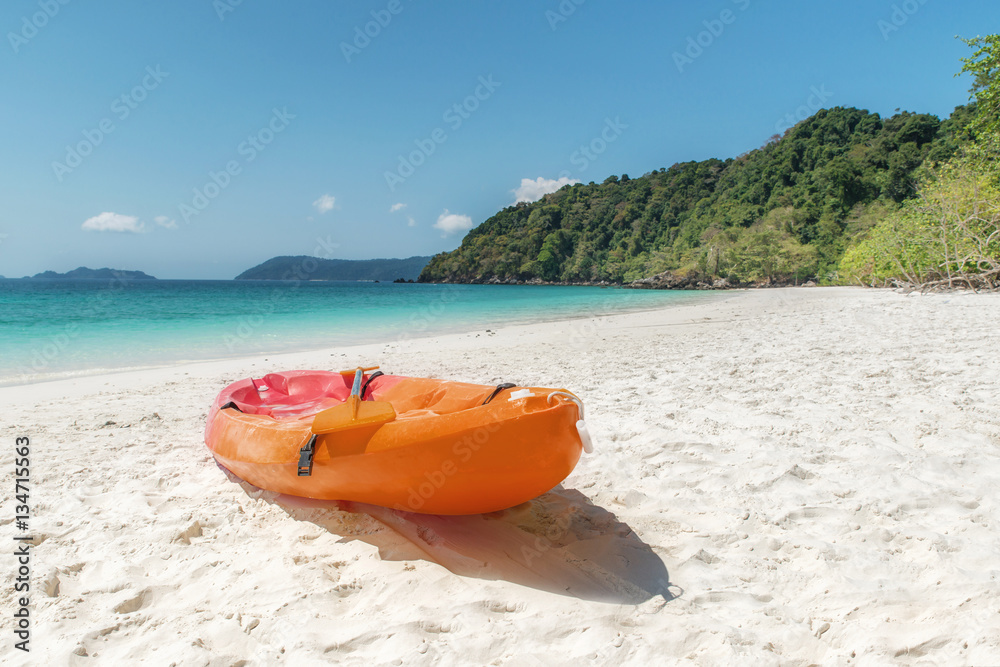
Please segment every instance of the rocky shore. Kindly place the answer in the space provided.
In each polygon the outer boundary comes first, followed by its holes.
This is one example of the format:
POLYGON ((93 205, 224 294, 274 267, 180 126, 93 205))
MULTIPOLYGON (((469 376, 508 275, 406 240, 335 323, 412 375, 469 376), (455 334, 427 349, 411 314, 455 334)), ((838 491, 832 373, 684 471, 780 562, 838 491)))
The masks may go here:
POLYGON ((812 280, 803 281, 797 280, 766 280, 748 283, 731 282, 725 278, 717 279, 710 276, 694 274, 679 275, 669 271, 630 282, 612 282, 608 281, 584 282, 547 281, 537 278, 522 280, 513 278, 479 277, 466 281, 454 281, 450 280, 436 281, 445 284, 532 285, 581 286, 615 287, 630 289, 687 290, 714 290, 772 288, 785 287, 814 287, 818 285, 812 280))

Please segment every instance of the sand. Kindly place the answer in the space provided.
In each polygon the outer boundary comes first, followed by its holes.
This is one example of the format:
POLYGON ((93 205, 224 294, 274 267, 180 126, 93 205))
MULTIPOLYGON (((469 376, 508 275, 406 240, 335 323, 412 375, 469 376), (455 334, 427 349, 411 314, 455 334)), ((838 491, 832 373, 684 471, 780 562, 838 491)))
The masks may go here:
MULTIPOLYGON (((14 437, 27 435, 32 442, 32 665, 416 664, 575 665, 593 661, 603 664, 1000 664, 1000 408, 1000 360, 996 351, 1000 295, 911 295, 844 287, 735 292, 710 302, 669 310, 535 325, 306 353, 194 364, 0 389, 3 411, 0 468, 11 486, 14 437), (232 481, 215 465, 201 439, 207 407, 227 382, 276 370, 347 367, 378 362, 387 372, 487 383, 564 386, 582 395, 596 448, 561 486, 531 503, 484 517, 433 517, 357 505, 293 502, 232 481)), ((0 594, 4 616, 3 661, 25 663, 10 633, 14 591, 6 584, 0 594)), ((0 521, 11 536, 15 502, 9 489, 0 508, 0 521)), ((14 558, 8 556, 3 576, 13 578, 14 558)))

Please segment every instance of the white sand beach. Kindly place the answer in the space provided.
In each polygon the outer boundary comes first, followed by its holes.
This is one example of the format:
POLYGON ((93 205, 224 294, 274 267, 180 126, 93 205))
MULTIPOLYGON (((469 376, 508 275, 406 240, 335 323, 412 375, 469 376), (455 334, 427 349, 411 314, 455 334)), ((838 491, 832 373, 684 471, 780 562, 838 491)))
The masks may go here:
MULTIPOLYGON (((11 664, 85 665, 432 664, 548 665, 611 664, 1000 664, 1000 357, 997 345, 1000 295, 910 295, 848 287, 745 291, 674 309, 259 358, 203 363, 0 389, 5 441, 0 466, 9 483, 0 508, 0 521, 13 536, 14 438, 31 438, 32 653, 13 651, 9 620, 2 653, 11 664), (596 448, 560 487, 528 504, 487 516, 439 518, 351 504, 294 502, 233 482, 215 465, 202 439, 207 410, 218 391, 234 380, 294 368, 343 368, 378 363, 386 372, 494 384, 565 386, 583 397, 596 448)), ((0 594, 4 610, 14 609, 15 593, 8 584, 0 594)), ((17 566, 8 556, 5 577, 17 566)))

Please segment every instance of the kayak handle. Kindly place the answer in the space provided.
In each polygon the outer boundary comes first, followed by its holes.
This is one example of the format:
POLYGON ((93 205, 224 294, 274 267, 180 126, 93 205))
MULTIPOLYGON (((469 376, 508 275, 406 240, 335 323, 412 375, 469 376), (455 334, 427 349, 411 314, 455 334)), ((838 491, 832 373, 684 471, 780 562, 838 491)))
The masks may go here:
POLYGON ((584 420, 584 410, 582 400, 571 393, 564 391, 554 391, 549 394, 546 401, 551 405, 553 397, 559 397, 567 399, 575 404, 578 409, 578 419, 575 425, 584 450, 588 454, 593 453, 594 449, 593 440, 591 436, 584 420))
POLYGON ((547 402, 552 405, 552 399, 557 396, 565 398, 576 404, 579 414, 580 419, 584 419, 584 407, 581 399, 569 392, 563 391, 555 391, 548 394, 547 402))

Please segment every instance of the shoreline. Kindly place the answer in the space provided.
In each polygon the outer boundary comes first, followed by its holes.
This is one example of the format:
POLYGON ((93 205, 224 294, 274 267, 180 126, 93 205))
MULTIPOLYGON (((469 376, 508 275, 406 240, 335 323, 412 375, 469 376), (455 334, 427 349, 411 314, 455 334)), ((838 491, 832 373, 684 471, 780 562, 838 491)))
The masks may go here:
MULTIPOLYGON (((49 389, 60 392, 68 388, 83 391, 88 383, 108 382, 112 378, 120 378, 121 383, 140 382, 151 377, 172 378, 195 371, 213 371, 222 372, 268 364, 268 372, 304 368, 302 364, 313 358, 326 360, 331 355, 350 356, 340 350, 352 351, 362 361, 378 354, 377 350, 391 346, 416 348, 467 343, 481 337, 506 332, 515 337, 522 330, 568 326, 578 330, 585 327, 584 323, 601 321, 602 326, 614 326, 608 320, 654 314, 670 319, 687 317, 687 309, 706 307, 711 303, 720 303, 742 296, 743 291, 734 290, 731 296, 720 296, 709 301, 602 315, 588 315, 509 325, 491 330, 473 329, 441 334, 432 332, 402 339, 396 338, 367 343, 260 354, 185 361, 156 365, 118 369, 97 369, 92 373, 85 370, 78 375, 41 380, 24 384, 0 384, 0 402, 7 400, 15 401, 20 390, 27 390, 33 394, 49 389)), ((112 382, 110 386, 118 386, 119 382, 112 382)), ((343 370, 339 367, 326 370, 343 370)), ((348 367, 358 365, 351 362, 348 367)))
MULTIPOLYGON (((474 323, 460 323, 452 328, 454 332, 448 331, 448 325, 440 324, 411 334, 393 335, 386 334, 385 338, 367 343, 350 342, 339 346, 319 346, 307 343, 298 349, 261 352, 250 355, 235 353, 230 355, 178 360, 165 360, 148 364, 108 368, 73 369, 33 375, 26 380, 17 380, 18 376, 0 377, 0 389, 31 386, 66 381, 81 380, 125 373, 142 373, 188 365, 228 362, 236 362, 246 359, 260 359, 287 355, 318 354, 334 349, 361 347, 368 345, 383 345, 406 340, 430 339, 445 336, 480 332, 481 327, 528 326, 586 319, 596 315, 586 312, 565 316, 546 314, 539 314, 536 319, 511 325, 474 323)), ((640 307, 595 316, 607 317, 674 309, 691 305, 683 303, 675 305, 640 307)), ((719 294, 711 296, 706 295, 706 301, 723 300, 731 297, 719 294)), ((591 311, 599 311, 602 304, 595 304, 591 311)), ((736 295, 747 290, 730 290, 736 295)))
MULTIPOLYGON (((628 282, 590 281, 577 282, 547 281, 539 278, 521 279, 495 277, 465 281, 438 280, 430 281, 403 281, 404 284, 449 285, 529 286, 592 287, 632 290, 652 290, 668 292, 714 292, 777 289, 806 287, 810 288, 820 286, 814 277, 776 281, 764 281, 756 283, 730 283, 727 279, 709 276, 676 276, 669 272, 628 282)), ((822 285, 826 287, 863 287, 860 285, 822 285)))
MULTIPOLYGON (((9 438, 30 437, 32 445, 32 661, 75 665, 87 656, 125 665, 165 657, 183 664, 345 660, 368 664, 455 662, 522 664, 541 654, 572 662, 655 664, 665 654, 702 663, 904 663, 994 664, 1000 661, 1000 623, 997 619, 1000 486, 1000 366, 992 323, 1000 316, 1000 295, 957 294, 914 296, 861 288, 753 290, 721 299, 665 309, 305 352, 199 363, 0 389, 9 438), (565 387, 582 397, 595 447, 559 487, 531 502, 487 516, 438 517, 365 506, 281 497, 232 481, 216 466, 202 439, 206 412, 219 390, 234 380, 294 368, 342 368, 378 362, 387 373, 477 382, 565 387)), ((13 469, 13 448, 0 449, 0 468, 13 469)), ((16 501, 6 495, 0 513, 12 517, 16 501)), ((0 599, 13 606, 10 586, 0 599)))

